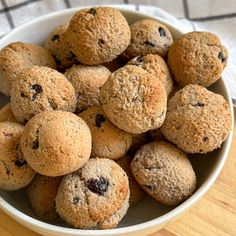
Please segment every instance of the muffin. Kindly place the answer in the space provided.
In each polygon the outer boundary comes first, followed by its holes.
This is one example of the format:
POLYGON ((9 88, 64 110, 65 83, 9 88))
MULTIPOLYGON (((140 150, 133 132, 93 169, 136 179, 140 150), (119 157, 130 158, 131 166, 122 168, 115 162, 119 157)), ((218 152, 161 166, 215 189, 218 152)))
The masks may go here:
POLYGON ((35 115, 43 111, 58 110, 73 112, 75 111, 76 103, 76 98, 75 91, 72 85, 66 78, 64 75, 50 68, 46 67, 34 66, 30 68, 23 71, 18 78, 12 85, 11 98, 11 106, 13 113, 18 121, 22 123, 26 123, 29 120, 35 115))
POLYGON ((163 57, 166 57, 170 46, 173 42, 172 36, 170 32, 167 27, 163 25, 156 20, 148 19, 144 19, 136 22, 130 26, 131 34, 131 40, 130 44, 126 50, 122 55, 125 58, 129 60, 137 56, 144 56, 148 54, 157 54, 163 57))
POLYGON ((165 121, 161 129, 161 131, 165 138, 176 145, 181 149, 188 153, 202 153, 204 154, 212 151, 217 148, 219 148, 226 139, 231 129, 232 121, 230 107, 226 100, 220 95, 210 91, 203 87, 198 85, 191 84, 186 86, 177 92, 175 94, 168 102, 168 109, 165 121))
POLYGON ((124 156, 128 150, 132 142, 132 134, 131 134, 119 129, 110 122, 105 115, 103 109, 100 107, 93 107, 79 114, 79 116, 85 121, 89 127, 92 135, 92 146, 91 157, 95 157, 106 158, 110 159, 115 160, 124 156))
POLYGON ((185 153, 180 150, 173 145, 162 141, 157 142, 153 142, 143 146, 136 154, 134 158, 131 163, 131 170, 136 180, 145 191, 156 200, 161 203, 165 205, 176 205, 182 202, 190 196, 191 196, 194 191, 196 187, 196 176, 190 162, 187 157, 185 153))
POLYGON ((101 96, 100 98, 104 112, 110 121, 119 128, 127 132, 135 134, 143 133, 149 130, 155 129, 160 127, 165 119, 167 98, 165 90, 161 82, 158 80, 151 74, 139 67, 132 65, 128 65, 114 72, 107 81, 101 88, 101 96))
POLYGON ((0 169, 1 173, 0 178, 0 189, 9 190, 17 190, 26 186, 31 182, 34 177, 36 173, 30 166, 27 162, 21 150, 20 141, 21 136, 24 128, 23 126, 17 123, 11 122, 1 122, 0 125, 0 169))
POLYGON ((21 139, 21 147, 24 154, 25 158, 34 170, 42 175, 51 176, 53 177, 68 174, 82 167, 89 159, 91 151, 91 134, 89 129, 84 120, 72 113, 59 111, 49 111, 45 112, 42 112, 38 114, 27 123, 23 132, 21 139))
POLYGON ((50 52, 46 49, 37 45, 21 42, 17 42, 9 44, 0 51, 0 91, 5 95, 9 96, 13 81, 18 80, 18 76, 22 71, 31 67, 35 65, 42 66, 50 67, 51 68, 55 68, 56 64, 54 59, 50 52))
POLYGON ((44 44, 44 47, 49 50, 54 57, 56 61, 57 65, 57 69, 62 72, 69 68, 74 64, 78 64, 79 62, 76 57, 74 53, 72 51, 68 43, 67 38, 66 32, 68 27, 68 23, 65 24, 61 25, 60 25, 53 30, 50 34, 46 40, 44 44))
POLYGON ((102 86, 104 84, 111 74, 109 70, 105 67, 100 65, 101 66, 92 66, 78 65, 74 65, 74 66, 67 70, 65 74, 66 78, 70 81, 73 86, 74 87, 77 99, 76 112, 78 113, 93 106, 97 106, 100 105, 100 89, 102 86))
POLYGON ((149 54, 145 56, 140 56, 133 58, 130 62, 129 60, 128 65, 135 65, 140 67, 144 69, 148 72, 154 75, 163 85, 166 91, 168 97, 173 89, 174 85, 171 74, 167 65, 163 58, 157 55, 151 54, 149 54))
POLYGON ((74 53, 77 57, 80 62, 84 64, 91 65, 97 65, 114 60, 117 56, 121 54, 128 46, 130 42, 130 29, 128 24, 124 16, 117 10, 112 8, 106 7, 97 7, 89 9, 84 9, 79 11, 73 16, 71 20, 67 31, 68 41, 74 53))
POLYGON ((121 167, 112 160, 101 158, 92 158, 87 162, 85 166, 73 173, 64 177, 60 185, 56 198, 56 209, 62 219, 63 219, 68 223, 76 228, 85 229, 108 229, 116 226, 125 214, 128 208, 129 192, 129 185, 127 176, 121 167))
POLYGON ((220 77, 227 63, 228 57, 228 53, 226 48, 222 44, 217 36, 211 33, 207 32, 191 32, 184 35, 174 43, 170 48, 168 56, 168 64, 176 82, 182 87, 189 84, 198 84, 205 87, 208 87, 217 81, 220 77))
POLYGON ((27 188, 27 194, 30 201, 32 207, 36 215, 41 219, 47 221, 58 221, 59 217, 56 211, 55 204, 55 200, 58 188, 62 177, 51 177, 40 175, 38 174, 27 188))

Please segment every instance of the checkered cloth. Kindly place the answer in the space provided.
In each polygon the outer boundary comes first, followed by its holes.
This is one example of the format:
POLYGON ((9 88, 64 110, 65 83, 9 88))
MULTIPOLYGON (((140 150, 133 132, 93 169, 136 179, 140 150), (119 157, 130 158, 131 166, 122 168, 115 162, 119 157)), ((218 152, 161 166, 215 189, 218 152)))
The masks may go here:
POLYGON ((210 31, 218 35, 229 50, 229 62, 227 68, 224 73, 226 74, 226 81, 233 100, 236 106, 236 27, 236 0, 175 0, 105 0, 0 0, 0 37, 16 27, 35 18, 54 11, 58 11, 67 8, 90 5, 115 4, 124 4, 118 6, 121 7, 128 8, 158 16, 160 16, 177 25, 185 32, 195 30, 205 30, 210 31))

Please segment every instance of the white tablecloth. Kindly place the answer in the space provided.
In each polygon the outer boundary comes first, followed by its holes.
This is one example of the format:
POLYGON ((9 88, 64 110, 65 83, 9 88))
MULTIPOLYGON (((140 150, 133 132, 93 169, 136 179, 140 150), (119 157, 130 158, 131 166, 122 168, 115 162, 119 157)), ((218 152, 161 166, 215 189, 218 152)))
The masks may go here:
POLYGON ((186 32, 194 30, 205 30, 213 32, 219 36, 228 49, 229 53, 229 62, 225 72, 225 78, 233 100, 236 106, 236 0, 167 0, 106 0, 25 0, 0 0, 0 37, 8 32, 12 29, 41 15, 67 8, 90 5, 113 4, 117 4, 121 7, 133 9, 154 15, 162 17, 178 25, 186 32))

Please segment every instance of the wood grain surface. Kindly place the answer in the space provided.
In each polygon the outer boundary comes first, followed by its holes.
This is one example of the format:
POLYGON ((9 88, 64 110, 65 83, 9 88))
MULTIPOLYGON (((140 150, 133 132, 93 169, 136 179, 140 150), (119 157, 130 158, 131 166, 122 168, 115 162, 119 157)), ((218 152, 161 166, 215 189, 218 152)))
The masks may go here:
MULTIPOLYGON (((164 228, 158 232, 151 235, 152 236, 228 236, 236 236, 236 159, 236 128, 235 126, 233 140, 228 158, 222 172, 212 187, 203 198, 190 209, 190 210, 175 221, 169 224, 164 228)), ((35 233, 16 222, 0 210, 0 236, 38 236, 39 234, 35 233)), ((236 109, 233 110, 236 114, 236 109)))

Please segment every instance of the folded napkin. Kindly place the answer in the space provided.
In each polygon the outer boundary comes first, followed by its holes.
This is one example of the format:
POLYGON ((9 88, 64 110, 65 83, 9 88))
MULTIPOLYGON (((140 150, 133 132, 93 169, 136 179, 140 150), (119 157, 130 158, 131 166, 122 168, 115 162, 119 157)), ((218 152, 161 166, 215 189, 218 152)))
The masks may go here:
POLYGON ((232 97, 235 107, 236 105, 236 27, 236 1, 229 0, 225 1, 219 0, 167 0, 169 1, 161 0, 85 0, 22 0, 0 0, 0 37, 16 27, 35 18, 51 12, 61 10, 67 8, 89 5, 99 5, 104 4, 109 5, 109 2, 118 7, 131 9, 139 11, 163 18, 178 26, 182 31, 187 32, 195 30, 211 31, 219 36, 228 49, 229 53, 229 58, 228 65, 224 72, 224 78, 232 97))

